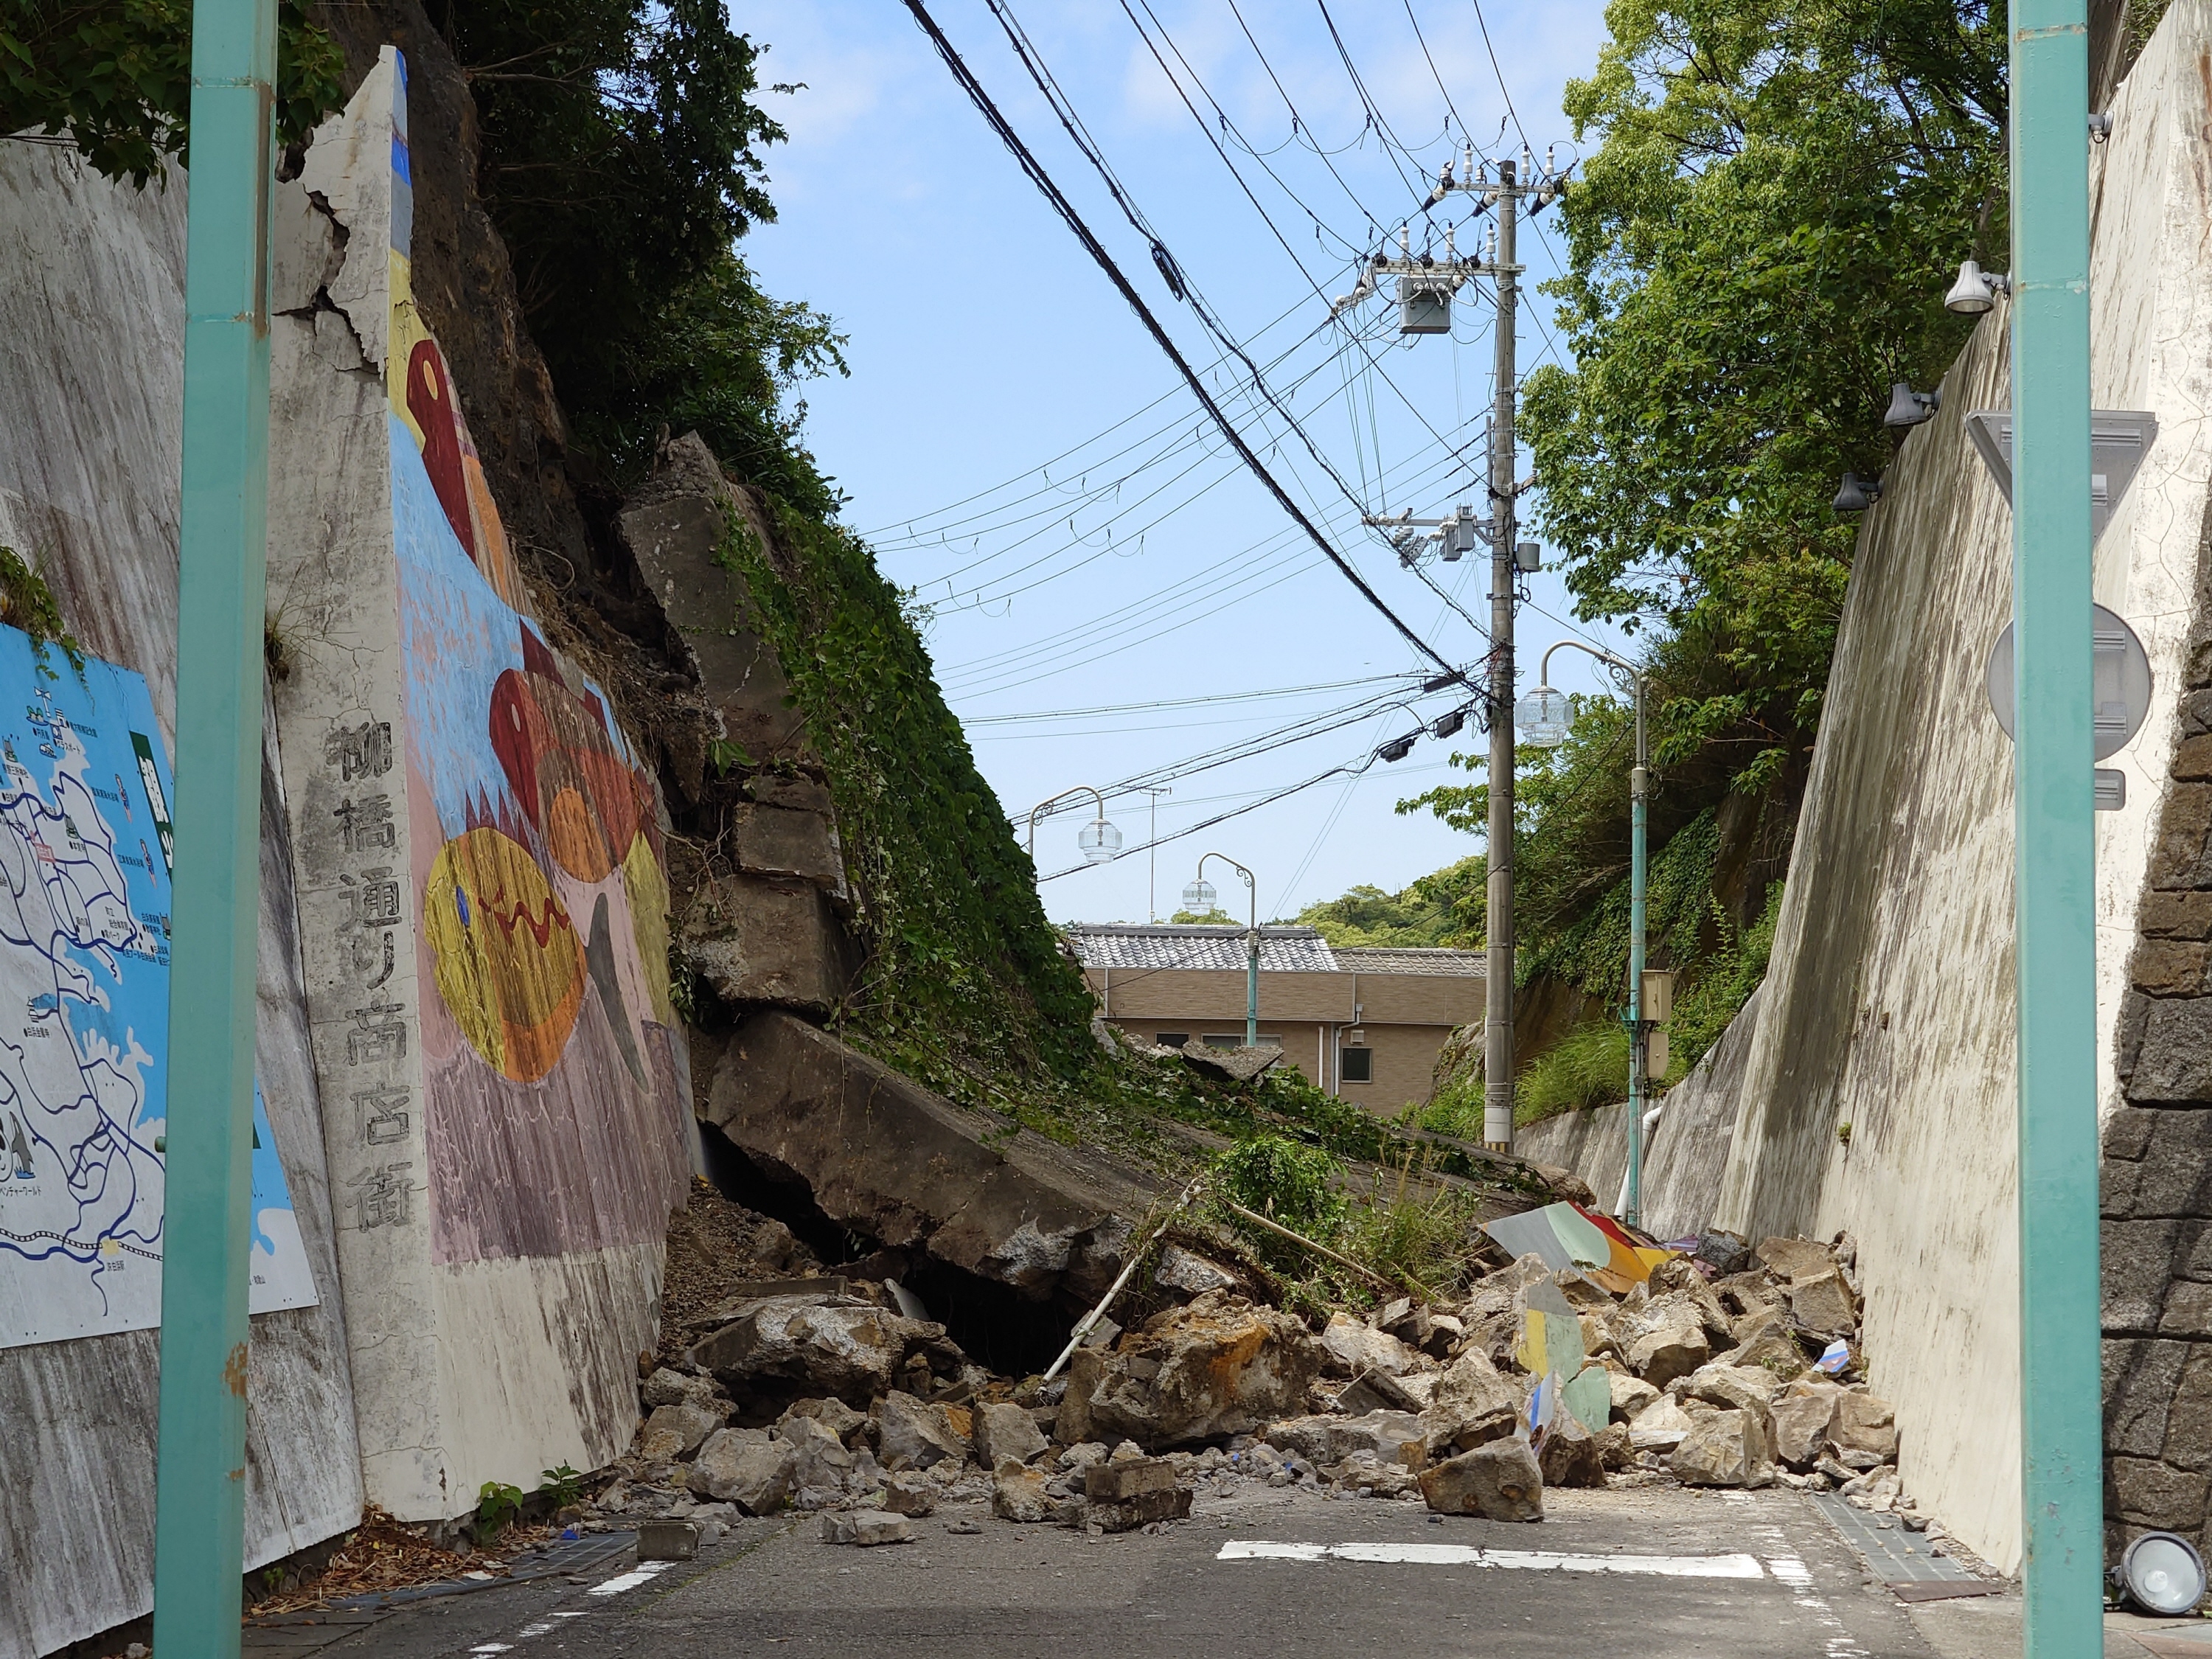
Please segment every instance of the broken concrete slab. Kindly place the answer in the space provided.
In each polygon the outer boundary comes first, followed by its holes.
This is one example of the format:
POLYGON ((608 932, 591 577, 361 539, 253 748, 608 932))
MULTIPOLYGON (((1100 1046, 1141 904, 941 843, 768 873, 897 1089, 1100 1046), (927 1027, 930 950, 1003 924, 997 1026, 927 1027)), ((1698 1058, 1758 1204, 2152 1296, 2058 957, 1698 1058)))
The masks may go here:
POLYGON ((866 1402, 887 1389, 913 1338, 944 1335, 941 1327, 915 1322, 855 1297, 773 1297, 745 1307, 736 1319, 695 1345, 689 1352, 693 1363, 732 1381, 774 1379, 820 1395, 833 1395, 855 1404, 866 1402))
POLYGON ((1007 1136, 1003 1122, 957 1108, 920 1085, 789 1014, 774 1011, 750 1017, 737 1027, 715 1075, 707 1118, 771 1181, 802 1187, 832 1222, 891 1248, 926 1249, 933 1258, 1040 1299, 1061 1291, 1094 1302, 1120 1270, 1134 1231, 1130 1218, 1145 1214, 1159 1191, 1155 1179, 1093 1152, 1063 1147, 1025 1129, 1007 1136))
POLYGON ((1869 1393, 1845 1390, 1838 1398, 1826 1438, 1848 1464, 1850 1452, 1863 1453, 1885 1462, 1894 1459, 1899 1447, 1894 1408, 1890 1402, 1869 1393))
POLYGON ((1543 1519, 1541 1470, 1527 1441, 1513 1437, 1487 1443, 1431 1466, 1419 1474, 1419 1488, 1430 1509, 1446 1514, 1480 1515, 1496 1521, 1534 1522, 1543 1519))
POLYGON ((811 1417, 819 1421, 850 1448, 871 1421, 870 1417, 834 1397, 800 1401, 789 1407, 784 1414, 784 1419, 798 1417, 811 1417))
POLYGON ((1790 1384, 1771 1406, 1778 1460, 1794 1470, 1807 1471, 1817 1462, 1827 1441, 1841 1389, 1823 1380, 1811 1379, 1790 1384))
POLYGON ((1728 1409, 1751 1409, 1762 1413, 1768 1411, 1778 1385, 1771 1374, 1760 1369, 1739 1366, 1726 1359, 1710 1363, 1679 1382, 1683 1395, 1728 1409))
POLYGON ((704 876, 675 927, 684 960, 727 1004, 738 1006, 769 1003, 825 1015, 842 1000, 858 969, 860 957, 828 894, 812 882, 743 872, 704 876))
POLYGON ((1277 1047, 1240 1048, 1233 1049, 1217 1048, 1192 1039, 1178 1051, 1193 1068, 1218 1079, 1239 1084, 1251 1081, 1281 1061, 1285 1051, 1277 1047))
POLYGON ((1662 1396, 1642 1411, 1630 1425, 1632 1447, 1638 1451, 1671 1451, 1679 1445, 1695 1425, 1692 1417, 1673 1397, 1662 1396))
POLYGON ((725 1410, 729 1402, 721 1400, 721 1390, 711 1376, 690 1375, 665 1366, 656 1369, 640 1388, 641 1403, 648 1410, 684 1401, 713 1409, 719 1400, 725 1410))
POLYGON ((1621 1422, 1631 1422, 1661 1396, 1661 1390, 1640 1378, 1618 1371, 1611 1371, 1608 1376, 1612 1416, 1621 1422))
POLYGON ((1139 1331, 1126 1333, 1113 1352, 1079 1348, 1068 1366, 1068 1387, 1060 1407, 1056 1431, 1064 1442, 1126 1438, 1153 1451, 1253 1430, 1303 1410, 1309 1389, 1320 1374, 1324 1351, 1299 1319, 1218 1291, 1153 1316, 1139 1331))
POLYGON ((1154 1284, 1192 1297, 1210 1291, 1235 1289, 1239 1283, 1234 1275, 1213 1261, 1171 1243, 1164 1246, 1154 1266, 1152 1276, 1154 1284))

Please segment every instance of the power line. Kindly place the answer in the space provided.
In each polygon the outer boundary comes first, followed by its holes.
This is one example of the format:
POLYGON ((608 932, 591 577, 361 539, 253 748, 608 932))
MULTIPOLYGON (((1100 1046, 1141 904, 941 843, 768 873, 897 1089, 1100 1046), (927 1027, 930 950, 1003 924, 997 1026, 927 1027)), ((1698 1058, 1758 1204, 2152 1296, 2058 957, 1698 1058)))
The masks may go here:
POLYGON ((1295 686, 1203 695, 1181 698, 1153 700, 1135 703, 963 718, 964 727, 1091 717, 1231 702, 1264 700, 1418 678, 1417 674, 1400 673, 1295 686))
POLYGON ((1111 281, 1249 467, 1285 511, 1362 596, 1409 644, 1455 679, 1465 680, 1462 672, 1413 631, 1327 539, 1279 483, 1228 418, 1197 374, 1107 252, 1000 112, 920 0, 905 0, 908 9, 927 35, 948 68, 1027 174, 1111 281))

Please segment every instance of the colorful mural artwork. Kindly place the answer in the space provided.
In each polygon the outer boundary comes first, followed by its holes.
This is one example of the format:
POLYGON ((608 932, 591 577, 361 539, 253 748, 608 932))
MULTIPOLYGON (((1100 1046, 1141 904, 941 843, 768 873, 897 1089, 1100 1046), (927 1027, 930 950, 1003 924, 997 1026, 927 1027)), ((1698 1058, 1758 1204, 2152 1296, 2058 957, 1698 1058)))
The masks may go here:
POLYGON ((405 678, 409 827, 422 951, 437 994, 422 997, 421 1024, 434 1261, 551 1255, 658 1240, 683 1180, 689 1085, 667 993, 665 855, 654 781, 625 743, 605 693, 564 660, 520 607, 520 582, 443 356, 416 313, 408 283, 409 179, 403 95, 394 99, 390 412, 392 507, 405 678))

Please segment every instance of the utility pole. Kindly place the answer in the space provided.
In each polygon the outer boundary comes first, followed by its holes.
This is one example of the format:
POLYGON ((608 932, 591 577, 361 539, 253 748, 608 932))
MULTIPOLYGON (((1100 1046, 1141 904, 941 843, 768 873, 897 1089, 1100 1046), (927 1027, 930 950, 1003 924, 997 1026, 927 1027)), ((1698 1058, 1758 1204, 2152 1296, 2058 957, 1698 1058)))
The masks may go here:
POLYGON ((1497 288, 1495 400, 1490 448, 1492 611, 1486 922, 1486 931, 1484 1143, 1494 1150, 1510 1152, 1514 1137, 1514 869, 1515 732, 1511 712, 1515 700, 1515 461, 1517 182, 1514 162, 1501 161, 1496 206, 1497 246, 1492 264, 1497 288))
POLYGON ((1446 162, 1425 205, 1431 209, 1456 191, 1475 197, 1477 211, 1495 210, 1493 238, 1488 258, 1457 257, 1454 228, 1446 227, 1443 256, 1413 252, 1408 228, 1400 228, 1397 258, 1378 251, 1363 268, 1353 290, 1332 303, 1333 316, 1376 292, 1382 275, 1398 276, 1401 334, 1449 333, 1451 299, 1472 276, 1487 272, 1496 281, 1495 388, 1488 455, 1488 518, 1477 521, 1466 506, 1443 520, 1416 520, 1407 514, 1365 518, 1367 525, 1398 530, 1392 538, 1404 562, 1415 563, 1420 543, 1409 526, 1432 526, 1447 562, 1471 551, 1477 538, 1489 544, 1492 568, 1492 643, 1485 693, 1490 740, 1487 833, 1485 1146, 1510 1152, 1513 1143, 1514 988, 1515 623, 1517 574, 1534 568, 1535 546, 1517 543, 1515 503, 1526 482, 1515 479, 1517 377, 1516 343, 1518 295, 1517 222, 1524 198, 1533 216, 1566 189, 1565 173, 1547 161, 1540 174, 1524 145, 1521 161, 1500 160, 1494 182, 1469 146, 1462 177, 1446 162))

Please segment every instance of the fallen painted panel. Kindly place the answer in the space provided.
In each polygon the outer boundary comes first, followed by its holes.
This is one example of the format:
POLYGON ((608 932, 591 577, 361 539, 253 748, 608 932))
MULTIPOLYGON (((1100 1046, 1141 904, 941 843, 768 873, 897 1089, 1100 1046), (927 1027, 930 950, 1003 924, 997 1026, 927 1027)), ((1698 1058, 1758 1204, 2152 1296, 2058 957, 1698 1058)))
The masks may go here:
POLYGON ((1653 1268, 1671 1257, 1671 1251, 1640 1244, 1610 1218, 1570 1202, 1562 1202, 1486 1223, 1484 1231, 1516 1257, 1536 1253, 1554 1272, 1569 1268, 1583 1271, 1614 1294, 1625 1294, 1632 1285, 1644 1281, 1653 1268))

